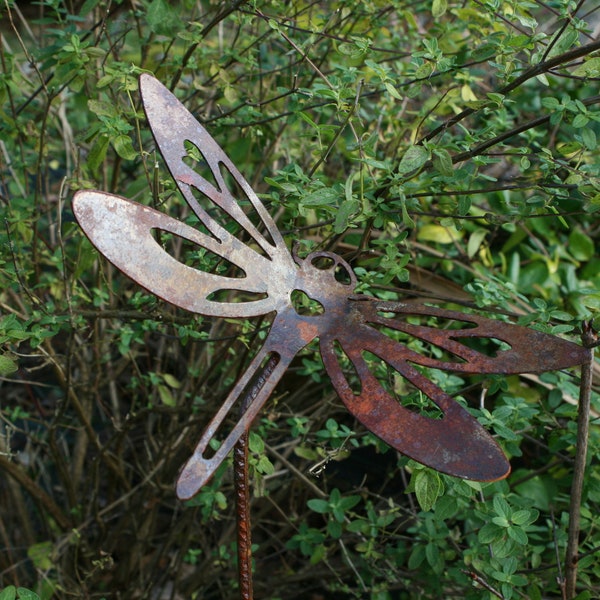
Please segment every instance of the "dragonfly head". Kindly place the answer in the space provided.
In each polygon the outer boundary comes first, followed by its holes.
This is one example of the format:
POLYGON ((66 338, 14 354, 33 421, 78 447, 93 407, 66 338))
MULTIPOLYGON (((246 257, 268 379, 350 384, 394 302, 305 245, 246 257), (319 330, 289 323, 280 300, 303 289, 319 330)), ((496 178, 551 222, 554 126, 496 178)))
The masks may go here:
MULTIPOLYGON (((317 251, 310 254, 304 259, 295 258, 299 265, 297 280, 295 290, 305 294, 310 300, 319 304, 326 311, 329 307, 338 306, 340 297, 347 297, 353 293, 357 283, 356 276, 347 262, 334 253, 323 251, 317 251)), ((313 314, 319 314, 323 311, 314 311, 313 314)))

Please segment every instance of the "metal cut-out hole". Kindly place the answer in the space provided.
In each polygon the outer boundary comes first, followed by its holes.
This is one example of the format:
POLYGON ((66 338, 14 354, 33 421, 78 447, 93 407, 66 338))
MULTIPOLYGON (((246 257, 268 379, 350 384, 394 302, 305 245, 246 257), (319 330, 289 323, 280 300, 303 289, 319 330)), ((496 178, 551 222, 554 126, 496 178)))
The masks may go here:
POLYGON ((312 316, 324 314, 324 308, 322 304, 316 300, 310 297, 304 292, 298 289, 296 289, 291 292, 290 296, 292 304, 297 313, 297 314, 305 316, 312 316))

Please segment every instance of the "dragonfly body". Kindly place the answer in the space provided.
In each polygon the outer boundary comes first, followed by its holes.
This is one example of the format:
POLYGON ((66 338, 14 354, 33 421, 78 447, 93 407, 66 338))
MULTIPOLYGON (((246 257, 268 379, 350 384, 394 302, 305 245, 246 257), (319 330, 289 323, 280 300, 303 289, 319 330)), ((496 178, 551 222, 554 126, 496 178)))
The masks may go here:
POLYGON ((207 316, 241 318, 274 314, 267 338, 204 432, 194 452, 180 474, 176 492, 182 499, 192 498, 208 480, 252 422, 297 353, 318 337, 323 363, 340 398, 361 423, 394 448, 416 460, 445 473, 476 480, 494 480, 507 476, 511 467, 494 440, 470 413, 424 375, 422 368, 434 368, 467 373, 522 373, 560 369, 583 363, 588 355, 583 348, 555 337, 515 325, 429 306, 387 302, 355 294, 356 278, 350 266, 340 257, 330 252, 315 252, 302 259, 289 251, 273 220, 242 175, 216 142, 170 91, 150 75, 141 75, 140 84, 144 107, 157 143, 173 177, 202 228, 197 229, 153 209, 104 192, 78 191, 73 201, 75 216, 94 245, 116 266, 154 294, 184 309, 207 316), (377 381, 364 354, 374 355, 428 397, 440 410, 437 419, 406 408, 377 381), (194 268, 173 258, 157 240, 156 232, 164 232, 186 240, 236 267, 243 276, 230 277, 194 268), (413 337, 446 353, 447 359, 415 351, 386 334, 389 330, 413 337), (474 338, 502 340, 508 346, 491 357, 470 347, 474 338), (411 322, 412 316, 462 323, 461 328, 440 328, 411 322), (301 292, 320 309, 308 315, 297 310, 293 293, 301 292), (236 222, 246 241, 228 231, 226 224, 236 222), (223 441, 216 451, 210 450, 211 439, 217 437, 223 441), (235 424, 228 432, 222 433, 232 414, 235 424), (239 418, 239 398, 245 398, 245 410, 239 418))

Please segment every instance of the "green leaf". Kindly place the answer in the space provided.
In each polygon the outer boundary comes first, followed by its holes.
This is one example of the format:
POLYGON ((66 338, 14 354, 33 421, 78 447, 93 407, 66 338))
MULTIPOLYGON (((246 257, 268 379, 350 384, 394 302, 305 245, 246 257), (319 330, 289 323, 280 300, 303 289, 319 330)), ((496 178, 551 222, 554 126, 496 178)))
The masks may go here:
POLYGON ((310 564, 316 564, 321 561, 326 557, 326 547, 322 544, 318 544, 315 548, 311 555, 309 560, 310 564))
POLYGON ((450 154, 447 150, 442 148, 437 149, 433 150, 433 164, 437 171, 444 176, 453 176, 453 167, 452 158, 450 154))
POLYGON ((416 545, 413 550, 410 556, 408 561, 408 565, 407 565, 410 570, 414 570, 419 568, 425 558, 425 547, 422 545, 416 545))
POLYGON ((511 522, 516 525, 527 525, 531 523, 536 520, 537 516, 537 511, 533 511, 524 509, 522 510, 518 510, 513 513, 511 517, 511 522))
POLYGON ((18 598, 21 600, 40 600, 39 595, 34 592, 30 590, 25 588, 19 587, 17 590, 18 598))
POLYGON ((274 466, 267 456, 263 454, 259 459, 256 465, 256 470, 260 473, 267 475, 271 475, 275 472, 274 466))
POLYGON ((480 543, 485 544, 489 544, 494 541, 498 539, 502 536, 503 529, 500 528, 492 523, 486 523, 479 531, 478 535, 478 539, 480 543))
POLYGON ((438 18, 442 16, 446 12, 447 8, 447 0, 433 0, 432 7, 432 15, 434 18, 438 18))
POLYGON ((126 160, 134 160, 138 154, 134 148, 131 140, 129 136, 125 135, 119 135, 114 139, 112 143, 115 150, 120 157, 126 160))
POLYGON ((88 99, 88 109, 98 116, 115 117, 119 114, 114 104, 108 102, 104 102, 92 99, 88 99))
POLYGON ((100 0, 85 0, 81 6, 79 10, 80 17, 81 16, 85 16, 89 13, 99 4, 100 0))
POLYGON ((597 146, 597 139, 595 131, 590 127, 582 129, 581 134, 583 143, 588 150, 595 150, 597 146))
POLYGON ((340 199, 340 192, 333 187, 322 187, 303 196, 301 202, 302 206, 314 208, 321 207, 329 207, 333 209, 340 199))
POLYGON ((361 496, 357 495, 353 495, 351 496, 347 496, 340 499, 339 505, 342 510, 345 511, 349 510, 358 504, 361 500, 361 496))
POLYGON ((562 54, 568 50, 578 41, 580 34, 575 28, 570 27, 560 34, 560 35, 553 45, 547 57, 550 58, 562 54))
POLYGON ((248 437, 248 447, 251 452, 258 454, 260 454, 264 452, 265 447, 263 438, 257 433, 251 430, 248 437))
POLYGON ((183 25, 181 20, 178 15, 177 10, 165 0, 152 0, 147 10, 146 19, 151 29, 157 34, 172 37, 181 29, 183 29, 183 25))
POLYGON ((384 85, 389 94, 394 98, 398 100, 402 100, 402 96, 401 95, 393 85, 388 81, 387 80, 384 84, 384 85))
POLYGON ((326 514, 329 510, 329 504, 326 500, 322 499, 309 499, 307 502, 308 507, 315 512, 322 514, 326 514))
POLYGON ((351 200, 342 202, 342 203, 337 212, 335 217, 334 228, 335 233, 343 233, 348 227, 350 217, 357 212, 359 205, 358 201, 352 198, 351 200))
POLYGON ((467 245, 467 256, 471 259, 477 254, 488 232, 484 229, 477 229, 472 232, 469 238, 467 245))
POLYGON ((547 98, 542 98, 541 102, 542 106, 543 106, 548 109, 554 111, 559 109, 560 105, 560 103, 558 99, 553 97, 545 97, 547 98))
POLYGON ((514 527, 510 527, 507 529, 509 537, 511 538, 519 544, 525 546, 528 542, 528 536, 522 528, 516 526, 514 527))
POLYGON ((502 516, 496 516, 491 519, 491 522, 499 527, 503 528, 507 528, 508 527, 510 523, 508 519, 506 517, 502 516))
POLYGON ((100 166, 106 157, 107 151, 110 145, 109 135, 102 134, 97 136, 91 149, 87 157, 86 163, 93 175, 97 175, 100 166))
POLYGON ((458 199, 458 213, 460 216, 464 216, 468 215, 472 205, 472 201, 469 195, 460 195, 458 199))
POLYGON ((170 407, 176 407, 176 401, 168 387, 162 384, 158 384, 157 389, 159 396, 163 404, 170 407))
POLYGON ((420 145, 414 145, 409 147, 402 158, 398 167, 398 174, 402 176, 406 175, 421 168, 429 159, 429 153, 427 149, 420 145))
POLYGON ((573 75, 580 77, 600 77, 600 57, 592 57, 587 60, 573 71, 573 75))
POLYGON ((595 253, 595 246, 593 240, 578 228, 573 230, 569 237, 569 246, 568 246, 570 253, 576 260, 587 261, 593 257, 595 253))
POLYGON ((408 212, 406 200, 403 200, 401 205, 402 221, 405 226, 410 229, 415 229, 416 225, 414 221, 408 212))
POLYGON ((428 563, 436 573, 440 573, 443 569, 444 561, 437 543, 431 542, 426 545, 425 549, 425 553, 426 557, 428 563))
POLYGON ((451 518, 455 515, 458 509, 458 503, 456 497, 445 495, 440 497, 435 506, 435 512, 436 518, 443 520, 451 518))
POLYGON ((301 445, 294 448, 294 454, 299 457, 307 460, 314 461, 319 460, 320 456, 316 450, 312 448, 305 446, 301 445))
POLYGON ((420 228, 417 233, 417 239, 420 241, 429 241, 441 244, 450 244, 461 237, 461 233, 452 227, 444 227, 440 225, 428 224, 420 228))
POLYGON ((167 373, 163 375, 163 378, 166 384, 170 387, 174 389, 179 389, 181 385, 181 383, 172 375, 167 373))
POLYGON ((339 539, 341 536, 343 531, 341 522, 334 520, 330 520, 327 524, 327 531, 330 536, 334 539, 339 539))
POLYGON ((53 549, 53 544, 49 541, 34 544, 28 548, 27 555, 38 569, 45 571, 49 570, 53 565, 52 555, 53 549))
POLYGON ((582 128, 586 126, 589 122, 589 118, 585 115, 583 114, 579 114, 574 117, 574 118, 572 123, 575 128, 582 128))
POLYGON ((416 472, 414 487, 416 497, 420 506, 423 511, 428 511, 432 509, 443 490, 443 485, 440 477, 438 473, 430 469, 421 469, 416 472))
POLYGON ((493 505, 495 512, 500 516, 505 518, 503 519, 509 520, 511 515, 511 510, 509 505, 504 498, 500 494, 496 494, 493 499, 493 505))
POLYGON ((18 370, 18 364, 11 357, 6 354, 0 356, 0 376, 4 377, 10 375, 18 370))
POLYGON ((5 588, 1 591, 0 592, 0 600, 15 600, 16 596, 16 590, 15 586, 10 585, 5 588))
POLYGON ((530 600, 542 600, 542 594, 540 589, 537 585, 533 584, 531 584, 527 589, 527 593, 526 597, 530 600))
POLYGON ((515 551, 516 543, 509 535, 505 535, 493 541, 491 545, 492 551, 498 559, 509 557, 515 551))

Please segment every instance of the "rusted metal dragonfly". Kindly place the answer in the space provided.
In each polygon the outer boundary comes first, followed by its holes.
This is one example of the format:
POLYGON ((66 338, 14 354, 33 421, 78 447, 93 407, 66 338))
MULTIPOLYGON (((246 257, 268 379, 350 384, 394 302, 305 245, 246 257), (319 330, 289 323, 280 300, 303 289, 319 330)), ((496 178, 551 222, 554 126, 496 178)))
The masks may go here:
POLYGON ((112 194, 95 191, 78 191, 72 203, 77 220, 94 245, 113 264, 146 289, 176 306, 207 316, 248 318, 275 313, 267 338, 206 429, 179 477, 176 494, 183 500, 194 496, 241 439, 297 353, 317 337, 324 365, 336 391, 350 412, 368 429, 398 451, 423 464, 450 475, 481 481, 493 481, 507 476, 511 467, 497 443, 475 418, 422 373, 421 367, 476 374, 515 374, 562 369, 586 362, 588 353, 580 346, 528 328, 433 306, 381 301, 355 292, 357 280, 349 264, 337 254, 318 250, 303 258, 288 250, 283 238, 261 201, 224 151, 171 92, 152 76, 144 74, 139 80, 143 106, 157 144, 178 187, 202 225, 197 229, 151 208, 112 194), (405 407, 383 387, 370 369, 364 353, 375 355, 428 397, 441 410, 441 418, 433 418, 405 407), (156 232, 166 232, 190 242, 238 269, 239 276, 226 276, 185 265, 170 255, 156 239, 156 232), (386 335, 388 330, 415 337, 448 354, 447 360, 419 353, 386 335), (248 405, 214 453, 209 445, 242 397, 248 405), (509 345, 492 356, 471 348, 474 338, 499 340, 509 345), (299 314, 291 297, 299 291, 318 304, 318 314, 299 314), (443 329, 409 322, 415 316, 459 323, 459 328, 443 329), (248 241, 229 232, 228 225, 237 221, 248 241), (195 167, 192 154, 204 165, 206 178, 195 167), (349 364, 355 378, 347 377, 349 364))

